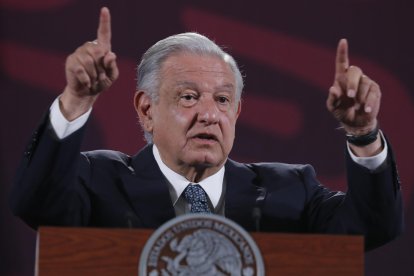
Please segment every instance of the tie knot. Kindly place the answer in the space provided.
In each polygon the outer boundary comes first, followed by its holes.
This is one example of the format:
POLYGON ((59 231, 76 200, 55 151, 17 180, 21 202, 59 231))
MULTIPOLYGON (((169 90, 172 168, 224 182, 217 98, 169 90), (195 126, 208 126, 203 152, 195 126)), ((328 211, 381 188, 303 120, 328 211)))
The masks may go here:
POLYGON ((209 207, 208 204, 207 196, 205 192, 201 186, 197 184, 189 184, 186 188, 184 192, 184 196, 188 202, 191 206, 191 213, 209 213, 211 212, 209 207))

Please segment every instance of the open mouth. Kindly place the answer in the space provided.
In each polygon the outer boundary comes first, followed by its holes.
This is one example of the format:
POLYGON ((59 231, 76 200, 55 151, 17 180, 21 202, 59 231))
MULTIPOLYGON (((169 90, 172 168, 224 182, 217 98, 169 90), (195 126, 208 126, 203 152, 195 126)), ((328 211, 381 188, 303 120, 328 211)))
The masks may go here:
POLYGON ((195 135, 193 138, 199 139, 203 141, 218 141, 217 137, 215 135, 211 134, 201 133, 202 134, 195 135))

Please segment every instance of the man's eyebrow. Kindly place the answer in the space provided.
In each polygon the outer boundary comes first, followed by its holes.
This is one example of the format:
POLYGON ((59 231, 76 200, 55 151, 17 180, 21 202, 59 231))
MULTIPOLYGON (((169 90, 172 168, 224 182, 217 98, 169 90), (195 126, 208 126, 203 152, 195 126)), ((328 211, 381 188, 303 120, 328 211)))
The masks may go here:
MULTIPOLYGON (((181 87, 188 88, 196 90, 198 89, 198 84, 194 82, 188 81, 176 81, 176 86, 181 87)), ((220 85, 215 87, 214 90, 217 91, 234 91, 235 87, 232 83, 225 83, 227 84, 220 85)))
POLYGON ((233 91, 235 88, 233 84, 231 83, 226 83, 228 84, 224 84, 216 87, 215 89, 216 91, 227 90, 233 91))

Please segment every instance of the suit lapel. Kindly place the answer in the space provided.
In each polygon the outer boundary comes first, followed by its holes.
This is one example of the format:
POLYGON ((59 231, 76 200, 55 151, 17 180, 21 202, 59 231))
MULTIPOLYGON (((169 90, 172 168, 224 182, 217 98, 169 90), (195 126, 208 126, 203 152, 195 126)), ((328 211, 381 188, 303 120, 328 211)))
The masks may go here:
POLYGON ((256 205, 256 200, 262 195, 263 191, 261 187, 254 185, 257 181, 255 173, 247 168, 245 165, 229 160, 228 160, 226 164, 225 179, 226 183, 225 206, 225 216, 243 226, 246 230, 251 231, 255 229, 255 222, 253 218, 253 210, 256 205))
MULTIPOLYGON (((156 228, 171 219, 175 217, 175 212, 172 204, 167 181, 160 170, 156 162, 152 152, 152 146, 147 146, 136 155, 132 157, 130 173, 121 174, 122 184, 126 196, 144 227, 152 228, 156 228)), ((230 219, 236 222, 246 229, 250 231, 254 230, 253 208, 255 207, 257 198, 261 196, 262 192, 261 187, 254 185, 257 181, 255 173, 239 163, 229 160, 226 163, 225 182, 226 180, 225 207, 225 216, 230 219)))
POLYGON ((175 217, 175 212, 172 204, 167 181, 160 170, 156 162, 152 152, 152 146, 147 146, 136 155, 132 157, 130 172, 120 175, 123 181, 122 184, 125 190, 126 195, 130 202, 139 219, 142 223, 144 227, 154 228, 158 227, 167 221, 175 217))

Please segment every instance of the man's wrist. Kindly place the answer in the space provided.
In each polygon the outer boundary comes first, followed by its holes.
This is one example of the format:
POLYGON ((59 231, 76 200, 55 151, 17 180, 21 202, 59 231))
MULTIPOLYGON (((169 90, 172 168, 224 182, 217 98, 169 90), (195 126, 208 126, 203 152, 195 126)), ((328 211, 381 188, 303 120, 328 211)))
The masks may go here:
POLYGON ((378 135, 379 131, 378 125, 376 125, 376 127, 368 133, 360 135, 356 135, 348 133, 346 134, 347 140, 350 144, 360 147, 363 147, 373 143, 374 142, 378 139, 378 135))
POLYGON ((367 168, 372 171, 378 168, 383 164, 387 157, 388 148, 387 143, 384 136, 380 130, 379 133, 379 139, 374 143, 378 145, 371 144, 365 147, 358 147, 351 144, 347 142, 347 148, 352 160, 358 164, 367 168), (374 146, 379 148, 370 154, 366 155, 361 154, 360 150, 366 150, 374 146))
POLYGON ((50 108, 50 113, 49 115, 50 123, 56 135, 60 140, 65 138, 79 129, 86 123, 90 115, 92 108, 91 108, 85 113, 76 119, 72 121, 68 121, 62 113, 60 107, 59 100, 58 96, 53 103, 50 108))
POLYGON ((60 111, 65 118, 69 121, 72 121, 78 118, 87 112, 91 109, 99 94, 93 95, 77 96, 75 92, 69 87, 65 87, 64 91, 59 98, 59 103, 60 111))

